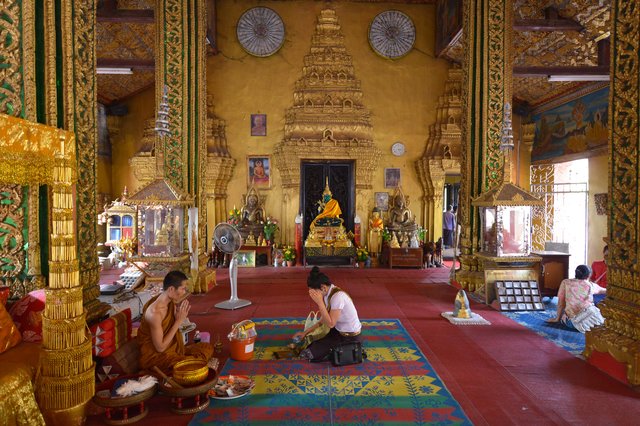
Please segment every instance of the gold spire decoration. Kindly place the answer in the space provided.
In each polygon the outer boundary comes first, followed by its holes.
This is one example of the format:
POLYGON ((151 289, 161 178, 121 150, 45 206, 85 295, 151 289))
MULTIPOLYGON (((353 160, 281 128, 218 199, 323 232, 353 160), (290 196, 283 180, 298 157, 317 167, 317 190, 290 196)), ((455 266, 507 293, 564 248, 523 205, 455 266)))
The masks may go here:
POLYGON ((329 186, 329 179, 330 178, 326 177, 326 182, 324 190, 322 196, 323 194, 323 199, 325 195, 333 196, 329 186))

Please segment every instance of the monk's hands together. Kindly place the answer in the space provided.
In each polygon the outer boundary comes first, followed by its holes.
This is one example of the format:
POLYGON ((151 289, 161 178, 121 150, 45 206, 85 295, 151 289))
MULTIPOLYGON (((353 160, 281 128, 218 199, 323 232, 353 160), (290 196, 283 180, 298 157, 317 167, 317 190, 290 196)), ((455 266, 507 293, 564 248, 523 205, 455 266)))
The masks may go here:
POLYGON ((318 289, 309 289, 309 295, 312 300, 319 306, 323 306, 324 304, 324 297, 322 291, 318 289))
POLYGON ((180 303, 180 305, 175 307, 176 322, 177 320, 178 324, 181 324, 188 316, 188 314, 190 309, 190 305, 188 301, 189 300, 184 300, 184 301, 180 303))

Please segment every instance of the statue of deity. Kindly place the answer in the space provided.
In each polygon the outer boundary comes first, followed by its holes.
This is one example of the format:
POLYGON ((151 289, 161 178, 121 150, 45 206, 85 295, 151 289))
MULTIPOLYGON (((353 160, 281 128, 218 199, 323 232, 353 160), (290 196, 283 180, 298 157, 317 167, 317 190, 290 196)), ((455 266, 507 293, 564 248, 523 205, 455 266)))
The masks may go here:
POLYGON ((372 216, 369 220, 369 249, 371 253, 379 253, 381 247, 382 233, 384 226, 382 218, 380 217, 380 213, 379 208, 375 207, 372 212, 372 216))
POLYGON ((311 226, 315 226, 320 220, 320 224, 341 225, 344 221, 339 217, 342 213, 338 201, 332 198, 332 194, 330 190, 327 177, 322 199, 319 203, 319 210, 323 210, 313 219, 311 226))
POLYGON ((244 244, 248 246, 255 246, 257 245, 253 231, 250 231, 248 236, 245 241, 244 244))
POLYGON ((399 244, 397 235, 395 232, 391 232, 392 236, 392 238, 389 244, 391 248, 400 248, 400 244, 399 244))
POLYGON ((264 220, 265 215, 264 210, 259 203, 259 198, 256 192, 252 193, 249 193, 246 198, 246 203, 241 209, 241 216, 243 225, 252 224, 261 224, 264 220))
POLYGON ((161 228, 156 231, 155 236, 155 245, 162 246, 160 245, 165 245, 165 247, 168 243, 168 233, 167 224, 165 221, 161 227, 161 228))
POLYGON ((410 211, 407 207, 407 202, 405 197, 399 187, 398 187, 393 197, 393 207, 390 209, 388 227, 390 230, 401 231, 415 231, 417 227, 410 211))

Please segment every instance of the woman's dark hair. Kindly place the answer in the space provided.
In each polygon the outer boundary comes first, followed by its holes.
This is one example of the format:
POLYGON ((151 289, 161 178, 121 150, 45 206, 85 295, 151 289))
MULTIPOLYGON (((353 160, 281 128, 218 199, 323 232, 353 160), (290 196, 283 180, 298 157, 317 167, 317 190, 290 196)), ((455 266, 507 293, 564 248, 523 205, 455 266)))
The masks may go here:
POLYGON ((590 277, 591 273, 591 268, 587 265, 580 265, 576 268, 575 273, 575 278, 578 279, 587 279, 590 277))
POLYGON ((307 284, 309 288, 320 289, 322 284, 331 285, 331 282, 328 276, 320 271, 320 269, 315 265, 310 272, 307 280, 307 284))

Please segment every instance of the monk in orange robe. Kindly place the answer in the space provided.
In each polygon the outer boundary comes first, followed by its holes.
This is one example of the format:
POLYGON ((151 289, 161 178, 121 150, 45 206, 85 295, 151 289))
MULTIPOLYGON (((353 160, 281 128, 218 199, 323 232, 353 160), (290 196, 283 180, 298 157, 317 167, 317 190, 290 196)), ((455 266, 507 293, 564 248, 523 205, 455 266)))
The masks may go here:
POLYGON ((164 278, 162 293, 149 301, 144 307, 141 325, 137 336, 140 348, 139 364, 141 369, 151 369, 154 365, 167 374, 171 374, 173 366, 178 362, 190 358, 195 358, 206 362, 213 356, 213 348, 210 344, 201 342, 193 345, 185 346, 178 328, 187 317, 190 309, 189 301, 184 300, 188 279, 186 275, 179 271, 171 271, 164 278))

